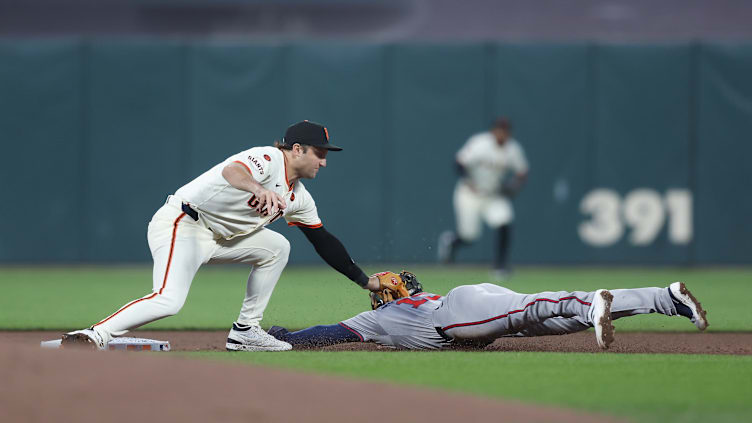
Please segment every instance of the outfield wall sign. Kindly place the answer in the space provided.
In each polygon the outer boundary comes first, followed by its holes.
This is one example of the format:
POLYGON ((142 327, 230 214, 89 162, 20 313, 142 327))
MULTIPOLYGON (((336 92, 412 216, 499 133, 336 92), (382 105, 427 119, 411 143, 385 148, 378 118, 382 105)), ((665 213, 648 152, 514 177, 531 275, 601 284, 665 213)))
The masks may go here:
POLYGON ((686 189, 669 189, 663 194, 651 188, 638 188, 628 192, 623 196, 613 189, 599 188, 587 192, 580 204, 580 211, 587 217, 578 226, 579 237, 585 243, 594 247, 607 247, 615 244, 625 237, 630 245, 640 247, 652 245, 665 226, 669 242, 676 245, 685 245, 692 241, 693 233, 692 193, 686 189))

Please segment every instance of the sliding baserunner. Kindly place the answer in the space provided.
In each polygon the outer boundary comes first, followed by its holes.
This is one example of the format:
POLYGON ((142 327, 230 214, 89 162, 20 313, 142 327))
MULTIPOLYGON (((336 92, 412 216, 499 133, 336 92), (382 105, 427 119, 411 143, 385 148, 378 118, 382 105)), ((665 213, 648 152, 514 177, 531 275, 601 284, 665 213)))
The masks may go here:
POLYGON ((395 276, 405 283, 410 296, 402 298, 388 291, 386 300, 381 292, 371 293, 373 311, 368 311, 334 325, 317 326, 295 332, 276 326, 270 328, 270 334, 295 346, 322 346, 345 342, 373 342, 387 346, 412 349, 439 349, 452 344, 465 342, 488 343, 502 336, 534 336, 572 334, 593 327, 597 344, 605 350, 614 339, 614 331, 611 321, 622 317, 656 312, 668 316, 680 315, 690 319, 701 331, 708 326, 705 310, 681 281, 663 288, 653 287, 649 288, 600 290, 590 292, 578 291, 543 292, 534 294, 522 294, 498 285, 487 283, 460 286, 453 289, 445 296, 422 292, 422 286, 411 272, 403 272, 395 276))

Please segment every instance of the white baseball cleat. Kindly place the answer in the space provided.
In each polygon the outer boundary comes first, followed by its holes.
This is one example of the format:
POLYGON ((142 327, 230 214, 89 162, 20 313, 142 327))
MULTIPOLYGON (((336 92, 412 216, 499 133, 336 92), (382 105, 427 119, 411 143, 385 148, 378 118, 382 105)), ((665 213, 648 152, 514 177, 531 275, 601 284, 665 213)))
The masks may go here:
POLYGON ((607 349, 614 340, 614 328, 612 324, 611 313, 611 305, 613 300, 613 296, 608 290, 600 289, 595 292, 594 298, 591 304, 591 320, 595 330, 596 340, 600 348, 607 349))
POLYGON ((105 345, 102 337, 93 329, 84 329, 67 333, 62 336, 61 347, 65 348, 67 346, 80 346, 92 348, 96 348, 98 350, 105 350, 105 345))
POLYGON ((699 330, 705 330, 709 324, 706 317, 706 311, 702 308, 701 304, 686 287, 683 282, 674 282, 669 287, 670 292, 674 300, 687 307, 688 307, 692 315, 690 319, 699 330))
POLYGON ((226 345, 226 349, 230 351, 287 351, 292 349, 292 345, 286 342, 277 339, 270 335, 258 326, 253 325, 246 327, 239 326, 234 323, 232 328, 229 333, 226 345))

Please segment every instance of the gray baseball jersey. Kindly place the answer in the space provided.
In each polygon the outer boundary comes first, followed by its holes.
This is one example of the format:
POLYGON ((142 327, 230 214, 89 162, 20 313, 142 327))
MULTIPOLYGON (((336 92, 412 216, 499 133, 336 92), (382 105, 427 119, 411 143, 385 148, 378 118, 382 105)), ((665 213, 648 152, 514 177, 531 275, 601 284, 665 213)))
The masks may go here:
POLYGON ((397 300, 388 303, 375 310, 364 312, 352 318, 346 320, 340 323, 357 334, 364 342, 372 341, 382 345, 412 349, 438 349, 449 343, 436 330, 433 323, 433 312, 442 305, 444 297, 437 295, 423 292, 410 297, 397 300))
MULTIPOLYGON (((595 292, 572 291, 544 292, 533 294, 522 294, 494 284, 483 283, 475 285, 465 285, 454 288, 445 296, 423 293, 390 302, 376 310, 364 312, 341 323, 355 333, 364 341, 372 341, 382 345, 414 349, 439 349, 451 343, 439 334, 438 328, 450 339, 495 339, 505 335, 532 336, 572 333, 592 327, 591 304, 595 292)), ((627 316, 657 312, 669 316, 676 315, 676 310, 666 288, 611 289, 614 299, 611 308, 613 319, 627 316)))

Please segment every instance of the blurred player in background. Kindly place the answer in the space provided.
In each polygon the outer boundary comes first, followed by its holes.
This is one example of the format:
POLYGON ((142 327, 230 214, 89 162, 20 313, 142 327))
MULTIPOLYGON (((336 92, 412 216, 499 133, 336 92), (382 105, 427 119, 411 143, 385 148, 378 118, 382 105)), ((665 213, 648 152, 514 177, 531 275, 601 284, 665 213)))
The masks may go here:
POLYGON ((518 141, 512 138, 511 125, 508 119, 499 116, 494 122, 490 130, 472 136, 457 153, 456 162, 460 176, 454 192, 453 201, 456 219, 456 232, 449 230, 442 233, 439 238, 438 247, 439 262, 450 263, 454 261, 455 253, 459 247, 476 241, 481 235, 482 221, 497 232, 497 248, 495 253, 493 277, 500 280, 508 278, 510 273, 507 261, 511 235, 511 227, 514 217, 511 200, 521 189, 527 179, 528 165, 524 152, 518 141))

